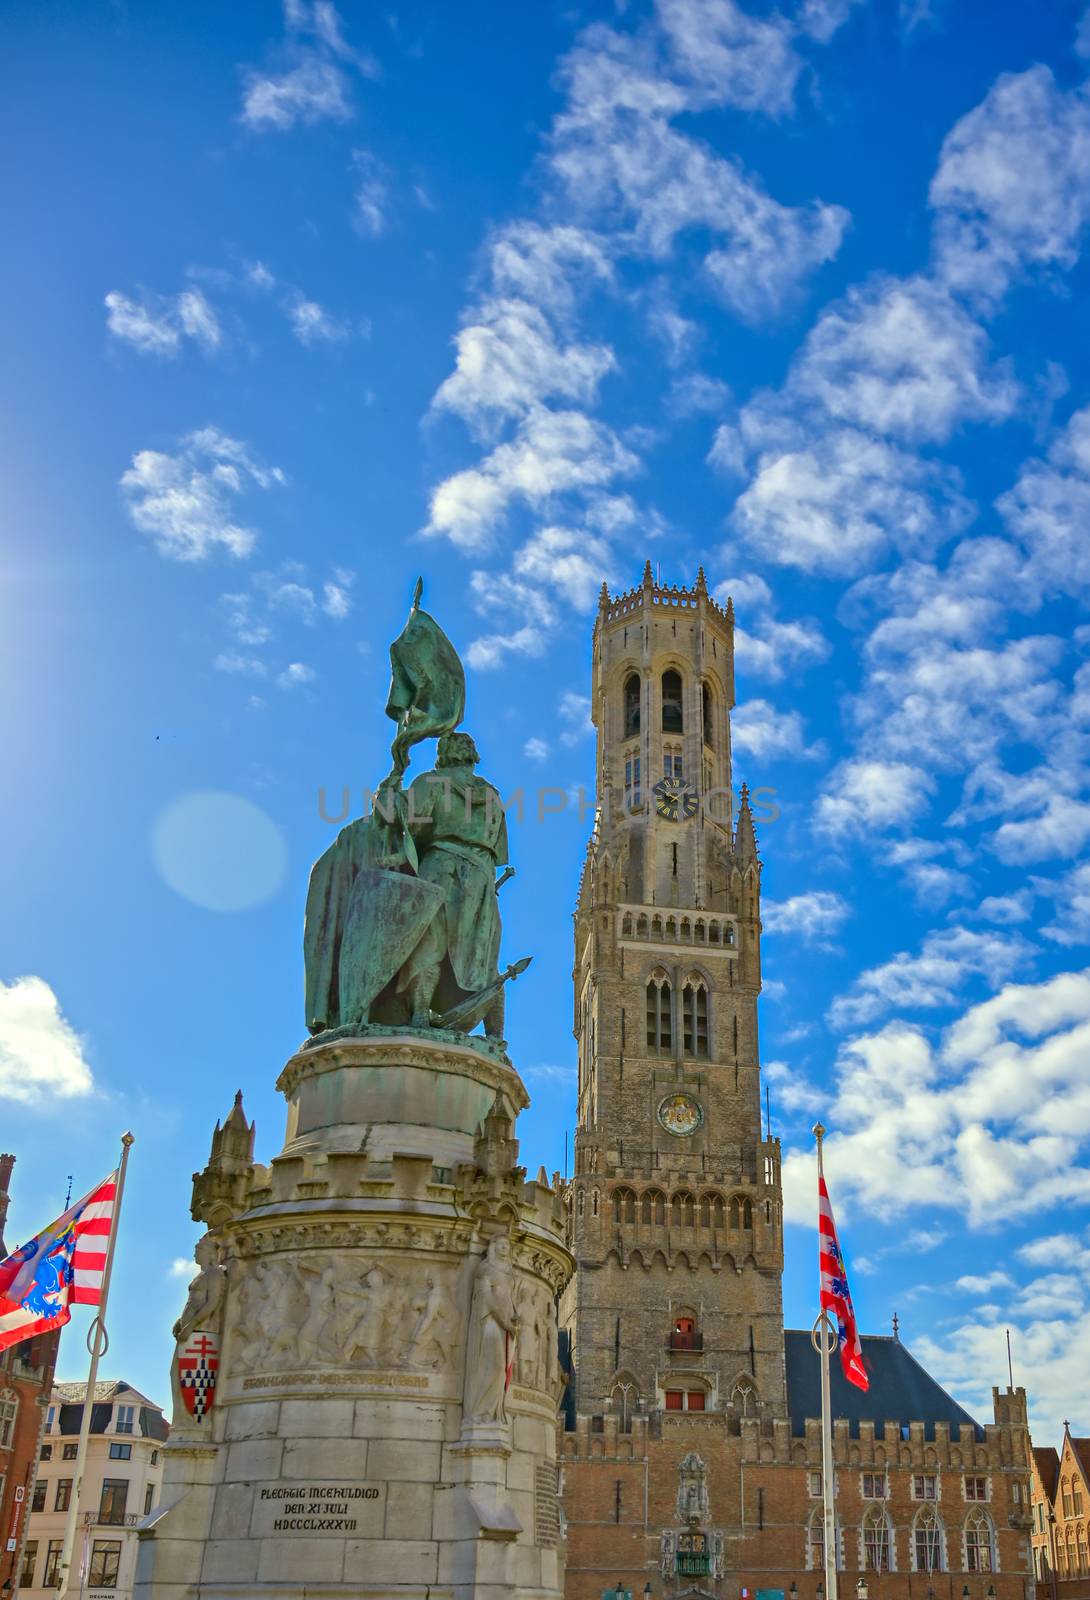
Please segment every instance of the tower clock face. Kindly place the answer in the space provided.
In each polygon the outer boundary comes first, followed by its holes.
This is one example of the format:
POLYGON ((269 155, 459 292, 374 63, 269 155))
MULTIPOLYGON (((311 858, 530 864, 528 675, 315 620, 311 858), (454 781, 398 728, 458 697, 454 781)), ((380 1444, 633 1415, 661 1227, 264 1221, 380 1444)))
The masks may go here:
POLYGON ((699 803, 696 791, 688 781, 680 778, 664 778, 654 785, 653 792, 656 797, 656 810, 658 815, 666 820, 675 821, 688 820, 696 814, 699 803))
POLYGON ((704 1118, 703 1108, 693 1096, 685 1093, 676 1093, 667 1096, 660 1102, 657 1112, 657 1118, 661 1126, 670 1134, 680 1137, 689 1136, 700 1127, 704 1118))

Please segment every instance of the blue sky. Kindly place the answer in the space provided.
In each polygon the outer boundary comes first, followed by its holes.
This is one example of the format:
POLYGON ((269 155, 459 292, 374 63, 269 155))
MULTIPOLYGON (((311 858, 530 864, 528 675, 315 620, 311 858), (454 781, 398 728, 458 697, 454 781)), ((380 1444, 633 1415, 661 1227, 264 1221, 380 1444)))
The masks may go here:
MULTIPOLYGON (((590 789, 589 636, 598 585, 631 586, 649 556, 667 581, 692 581, 698 562, 738 612, 738 776, 775 789, 779 818, 765 825, 763 1059, 786 1155, 788 1324, 813 1316, 812 1120, 829 1124, 828 1170, 866 1331, 885 1332, 896 1309, 908 1344, 980 1417, 1005 1373, 1005 1327, 1044 1442, 1065 1416, 1090 1431, 1083 1353, 1090 1330, 1090 799, 1087 795, 1090 454, 1090 25, 1068 0, 810 0, 451 6, 62 4, 49 0, 5 15, 4 210, 0 635, 4 918, 0 930, 0 1143, 19 1154, 9 1242, 31 1232, 109 1169, 123 1127, 137 1134, 112 1321, 111 1369, 165 1400, 170 1325, 188 1277, 190 1177, 240 1085, 266 1160, 283 1136, 275 1076, 303 1035, 300 944, 306 873, 333 830, 320 814, 386 771, 386 645, 402 623, 416 574, 471 670, 467 721, 502 792, 590 789)), ((519 877, 505 891, 505 951, 536 958, 510 1002, 510 1047, 535 1100, 519 1126, 526 1164, 560 1167, 574 1114, 570 917, 588 822, 574 803, 538 822, 533 805, 512 832, 519 877)), ((82 1370, 75 1330, 61 1351, 65 1378, 82 1370)))

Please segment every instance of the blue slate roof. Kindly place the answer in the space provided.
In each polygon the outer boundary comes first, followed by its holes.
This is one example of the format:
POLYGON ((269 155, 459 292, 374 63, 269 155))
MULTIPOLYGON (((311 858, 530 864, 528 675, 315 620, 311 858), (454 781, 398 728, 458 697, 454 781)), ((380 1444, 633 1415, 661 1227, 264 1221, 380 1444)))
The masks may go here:
MULTIPOLYGON (((910 1422, 923 1422, 925 1438, 933 1440, 935 1422, 949 1423, 951 1439, 959 1439, 959 1429, 965 1428, 964 1439, 984 1439, 983 1429, 912 1356, 899 1340, 888 1336, 861 1335, 864 1357, 871 1384, 866 1393, 845 1381, 837 1355, 831 1360, 831 1399, 834 1418, 848 1418, 850 1436, 858 1436, 860 1421, 874 1421, 876 1437, 885 1437, 885 1423, 893 1422, 906 1433, 910 1422)), ((819 1357, 812 1346, 810 1330, 784 1330, 788 1409, 794 1434, 804 1435, 806 1419, 819 1419, 821 1414, 819 1357)))

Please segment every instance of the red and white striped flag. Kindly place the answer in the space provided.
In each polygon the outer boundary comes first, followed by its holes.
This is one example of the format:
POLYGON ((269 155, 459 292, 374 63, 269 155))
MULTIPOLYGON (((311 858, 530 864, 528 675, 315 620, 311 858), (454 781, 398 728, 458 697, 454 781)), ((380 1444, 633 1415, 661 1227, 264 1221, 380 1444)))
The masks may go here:
POLYGON ((839 1243, 825 1179, 819 1170, 819 1238, 820 1304, 822 1309, 833 1314, 837 1321, 840 1359, 845 1379, 865 1391, 870 1387, 843 1258, 839 1243))
POLYGON ((34 1335, 59 1328, 70 1320, 70 1304, 100 1305, 108 1244, 116 1197, 118 1175, 116 1171, 38 1235, 0 1263, 0 1351, 34 1335))

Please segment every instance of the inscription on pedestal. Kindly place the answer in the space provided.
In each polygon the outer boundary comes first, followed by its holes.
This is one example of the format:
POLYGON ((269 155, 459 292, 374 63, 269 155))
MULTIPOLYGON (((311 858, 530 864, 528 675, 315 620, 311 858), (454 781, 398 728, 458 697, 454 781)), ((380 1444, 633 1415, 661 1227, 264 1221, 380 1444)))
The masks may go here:
POLYGON ((257 1490, 250 1533, 256 1537, 269 1535, 378 1537, 382 1534, 386 1495, 386 1483, 318 1483, 268 1483, 257 1490))

